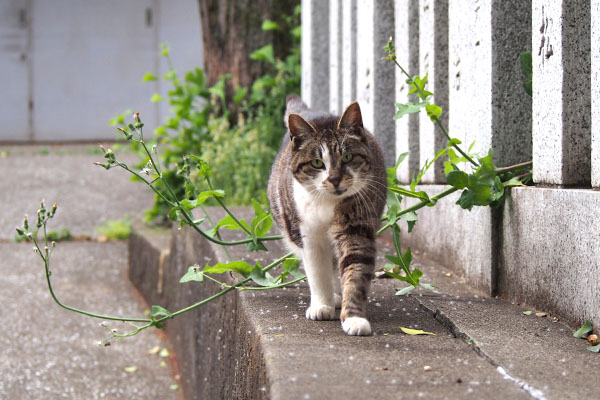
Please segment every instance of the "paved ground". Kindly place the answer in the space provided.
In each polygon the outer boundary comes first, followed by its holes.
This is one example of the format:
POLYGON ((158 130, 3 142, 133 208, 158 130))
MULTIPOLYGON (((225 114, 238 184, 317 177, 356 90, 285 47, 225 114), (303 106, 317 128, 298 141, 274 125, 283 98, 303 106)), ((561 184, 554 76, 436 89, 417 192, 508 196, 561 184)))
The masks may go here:
MULTIPOLYGON (((23 214, 28 214, 32 220, 43 196, 50 205, 57 201, 59 209, 50 229, 68 227, 73 235, 96 236, 95 227, 109 219, 119 219, 126 215, 136 218, 151 202, 151 196, 141 190, 143 186, 128 181, 128 176, 121 170, 106 170, 93 165, 92 161, 102 161, 102 154, 96 154, 95 146, 72 145, 68 146, 0 146, 0 277, 0 311, 3 333, 0 337, 0 399, 177 399, 181 392, 170 387, 178 382, 170 358, 148 353, 154 346, 167 347, 166 341, 153 331, 103 347, 96 346, 96 342, 109 336, 107 331, 95 320, 61 309, 51 299, 44 280, 43 265, 28 243, 13 243, 14 228, 22 223, 23 214)), ((55 249, 52 265, 55 292, 66 304, 94 311, 142 317, 146 306, 126 278, 127 260, 127 246, 125 242, 100 243, 93 241, 60 242, 55 249)), ((108 326, 122 331, 128 328, 119 322, 108 326)), ((133 160, 130 154, 126 159, 133 160)))

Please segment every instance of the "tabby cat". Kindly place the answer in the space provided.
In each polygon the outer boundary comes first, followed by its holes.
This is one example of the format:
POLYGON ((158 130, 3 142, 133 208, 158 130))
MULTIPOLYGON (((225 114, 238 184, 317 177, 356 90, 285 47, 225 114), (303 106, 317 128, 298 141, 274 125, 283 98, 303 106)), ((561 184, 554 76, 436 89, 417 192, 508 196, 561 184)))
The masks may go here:
POLYGON ((335 318, 335 308, 341 307, 340 318, 343 330, 349 335, 371 335, 371 327, 366 315, 367 298, 370 282, 373 276, 376 253, 375 235, 386 200, 386 175, 382 153, 373 136, 363 127, 360 107, 356 102, 348 106, 341 117, 315 113, 307 107, 296 94, 287 97, 286 122, 289 134, 285 139, 272 170, 268 187, 268 195, 274 218, 284 235, 292 251, 302 259, 311 292, 311 301, 305 316, 311 320, 330 320, 335 318), (341 285, 337 270, 339 266, 341 285))

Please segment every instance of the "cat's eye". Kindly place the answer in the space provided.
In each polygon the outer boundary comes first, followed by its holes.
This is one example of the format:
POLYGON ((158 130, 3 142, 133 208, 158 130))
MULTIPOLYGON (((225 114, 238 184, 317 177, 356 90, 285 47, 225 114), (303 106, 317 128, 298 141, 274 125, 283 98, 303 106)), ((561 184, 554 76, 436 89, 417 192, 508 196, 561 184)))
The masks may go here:
POLYGON ((353 157, 354 156, 350 153, 347 153, 342 156, 342 161, 343 163, 347 163, 351 161, 353 157))
POLYGON ((311 162, 312 167, 319 169, 323 168, 324 165, 322 160, 318 159, 313 159, 311 162))

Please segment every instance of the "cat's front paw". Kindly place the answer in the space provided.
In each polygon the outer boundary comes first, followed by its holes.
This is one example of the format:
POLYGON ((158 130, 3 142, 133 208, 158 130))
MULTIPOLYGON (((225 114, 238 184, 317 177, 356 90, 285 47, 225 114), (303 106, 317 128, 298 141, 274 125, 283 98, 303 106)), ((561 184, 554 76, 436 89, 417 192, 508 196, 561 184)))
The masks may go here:
POLYGON ((347 317, 342 324, 342 327, 345 333, 352 336, 367 336, 371 334, 371 329, 369 321, 367 319, 360 317, 347 317))
POLYGON ((324 305, 311 305, 306 311, 306 318, 310 320, 330 320, 334 319, 335 315, 335 308, 330 306, 324 305))

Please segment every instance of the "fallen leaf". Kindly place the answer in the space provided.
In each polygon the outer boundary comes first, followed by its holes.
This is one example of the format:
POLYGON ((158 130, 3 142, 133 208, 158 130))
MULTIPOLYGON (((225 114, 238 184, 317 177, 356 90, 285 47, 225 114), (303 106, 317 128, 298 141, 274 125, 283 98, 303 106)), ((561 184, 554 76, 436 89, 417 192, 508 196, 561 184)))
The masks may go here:
POLYGON ((433 368, 431 366, 427 365, 423 367, 424 371, 431 371, 433 368))
POLYGON ((169 357, 169 352, 167 348, 163 348, 159 353, 159 356, 164 358, 169 357))
POLYGON ((282 334, 276 334, 273 336, 278 337, 282 337, 285 335, 281 333, 282 334))
POLYGON ((444 275, 447 277, 451 277, 452 275, 452 273, 450 272, 448 272, 444 275))
POLYGON ((599 345, 587 347, 587 350, 593 352, 599 353, 600 351, 600 343, 599 345))
POLYGON ((436 334, 431 332, 427 332, 422 330, 405 328, 406 327, 400 327, 401 330, 405 333, 409 335, 429 335, 436 336, 436 334))
POLYGON ((376 367, 375 369, 379 371, 387 371, 388 369, 388 367, 376 367))
POLYGON ((177 390, 179 389, 179 385, 177 384, 171 384, 169 387, 170 390, 177 390))
POLYGON ((160 350, 160 346, 156 346, 152 347, 152 348, 148 350, 148 354, 154 355, 158 353, 160 350))
POLYGON ((124 371, 128 373, 135 373, 137 371, 138 367, 136 366, 129 366, 124 368, 124 371))
POLYGON ((531 310, 527 310, 522 312, 523 314, 528 316, 532 314, 532 311, 531 310))
POLYGON ((547 313, 545 312, 537 312, 534 314, 538 317, 546 317, 547 315, 547 313))
POLYGON ((591 323, 587 318, 586 320, 583 326, 582 326, 575 332, 573 334, 574 337, 579 339, 593 330, 593 328, 591 323))

